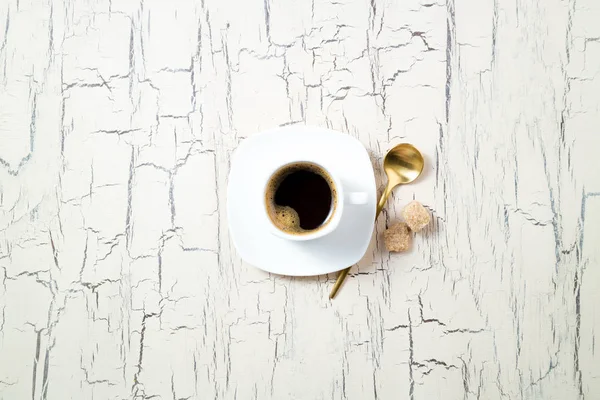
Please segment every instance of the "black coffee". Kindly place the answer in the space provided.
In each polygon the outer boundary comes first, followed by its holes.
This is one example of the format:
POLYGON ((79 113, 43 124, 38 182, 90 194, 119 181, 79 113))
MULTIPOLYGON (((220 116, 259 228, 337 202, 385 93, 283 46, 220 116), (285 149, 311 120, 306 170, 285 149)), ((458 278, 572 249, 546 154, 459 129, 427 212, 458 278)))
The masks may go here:
POLYGON ((276 226, 286 232, 299 234, 314 231, 326 223, 336 203, 335 190, 332 180, 322 168, 312 163, 294 163, 281 169, 273 175, 266 193, 267 208, 270 216, 276 226))

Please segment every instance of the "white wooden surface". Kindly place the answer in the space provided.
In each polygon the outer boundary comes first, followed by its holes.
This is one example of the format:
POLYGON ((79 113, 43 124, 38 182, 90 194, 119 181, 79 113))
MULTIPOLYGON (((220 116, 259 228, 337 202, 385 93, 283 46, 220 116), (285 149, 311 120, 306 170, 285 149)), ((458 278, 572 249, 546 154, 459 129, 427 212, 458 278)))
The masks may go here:
POLYGON ((600 399, 600 177, 598 157, 600 146, 600 2, 596 0, 370 0, 97 0, 1 0, 0 5, 0 399, 600 399), (241 262, 227 234, 226 187, 230 155, 242 140, 260 130, 293 122, 331 127, 358 137, 372 153, 375 166, 393 143, 415 143, 427 157, 427 171, 418 184, 398 190, 379 222, 371 249, 333 303, 326 298, 335 276, 296 279, 268 275, 241 262), (414 197, 431 208, 436 223, 416 239, 410 254, 388 255, 377 240, 386 224, 414 197))

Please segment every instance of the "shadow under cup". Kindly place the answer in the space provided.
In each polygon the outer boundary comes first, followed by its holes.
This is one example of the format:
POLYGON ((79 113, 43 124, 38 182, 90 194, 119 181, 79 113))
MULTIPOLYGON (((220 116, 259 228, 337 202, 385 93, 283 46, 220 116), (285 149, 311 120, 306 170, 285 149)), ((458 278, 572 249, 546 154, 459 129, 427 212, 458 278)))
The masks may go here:
POLYGON ((275 228, 283 234, 294 236, 306 236, 321 232, 330 224, 338 207, 338 193, 334 179, 325 169, 316 163, 308 162, 295 162, 282 166, 272 174, 267 183, 265 191, 265 204, 268 217, 275 228))

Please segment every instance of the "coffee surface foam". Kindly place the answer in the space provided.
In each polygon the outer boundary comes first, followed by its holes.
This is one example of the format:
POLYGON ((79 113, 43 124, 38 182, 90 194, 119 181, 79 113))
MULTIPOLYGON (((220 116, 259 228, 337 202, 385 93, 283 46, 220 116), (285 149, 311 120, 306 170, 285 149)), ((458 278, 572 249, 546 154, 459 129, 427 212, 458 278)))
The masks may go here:
POLYGON ((283 206, 275 205, 274 209, 276 218, 279 225, 286 228, 288 230, 296 232, 300 232, 304 231, 300 226, 300 220, 297 212, 292 208, 288 206, 283 206))

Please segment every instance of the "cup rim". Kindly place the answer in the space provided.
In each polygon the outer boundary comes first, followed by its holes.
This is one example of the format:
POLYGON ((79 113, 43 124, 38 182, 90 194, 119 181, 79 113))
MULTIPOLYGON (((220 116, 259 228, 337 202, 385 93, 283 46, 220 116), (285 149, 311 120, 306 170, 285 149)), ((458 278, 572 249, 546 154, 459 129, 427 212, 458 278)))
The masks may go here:
POLYGON ((322 237, 332 232, 337 226, 341 218, 343 207, 343 190, 339 179, 327 168, 322 163, 307 159, 290 161, 275 168, 268 176, 262 191, 263 203, 263 211, 271 232, 277 236, 294 241, 303 241, 315 239, 322 237), (271 180, 279 171, 293 164, 297 164, 302 163, 311 164, 323 170, 330 178, 333 182, 336 193, 336 202, 334 211, 321 226, 314 230, 305 233, 295 234, 283 231, 276 225, 269 215, 266 197, 268 187, 271 180))

